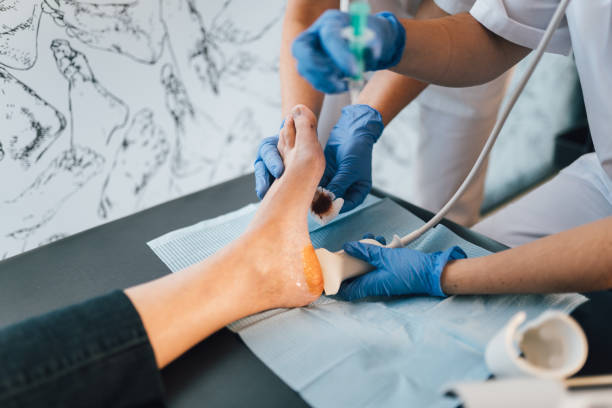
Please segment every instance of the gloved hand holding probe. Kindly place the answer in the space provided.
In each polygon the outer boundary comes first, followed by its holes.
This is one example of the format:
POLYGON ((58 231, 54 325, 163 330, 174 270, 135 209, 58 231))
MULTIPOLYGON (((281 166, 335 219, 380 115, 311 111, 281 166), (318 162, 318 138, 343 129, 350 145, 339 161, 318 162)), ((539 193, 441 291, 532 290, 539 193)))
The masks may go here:
MULTIPOLYGON (((445 266, 451 260, 462 259, 467 257, 464 251, 456 245, 442 252, 426 253, 405 247, 401 248, 388 248, 357 242, 349 242, 344 245, 343 249, 348 254, 373 265, 377 269, 373 271, 343 283, 337 295, 350 301, 369 296, 392 296, 412 294, 426 294, 434 296, 447 297, 441 287, 440 279, 445 266)), ((385 244, 384 237, 375 237, 380 243, 385 244)), ((370 233, 363 238, 375 238, 370 233)))

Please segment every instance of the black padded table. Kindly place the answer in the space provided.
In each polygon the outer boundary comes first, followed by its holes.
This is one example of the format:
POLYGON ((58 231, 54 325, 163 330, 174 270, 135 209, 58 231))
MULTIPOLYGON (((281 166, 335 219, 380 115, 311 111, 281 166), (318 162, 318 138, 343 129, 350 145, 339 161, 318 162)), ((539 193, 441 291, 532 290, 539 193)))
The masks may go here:
MULTIPOLYGON (((168 269, 147 246, 146 242, 172 230, 232 211, 256 200, 252 175, 247 175, 80 233, 0 262, 0 327, 117 289, 121 289, 169 274, 168 269)), ((223 329, 201 343, 162 371, 170 407, 224 406, 307 406, 305 402, 252 354, 237 335, 223 329)), ((445 225, 464 238, 491 251, 504 250, 503 245, 446 220, 445 225)), ((600 331, 608 326, 607 319, 603 323, 588 309, 584 314, 599 331, 595 333, 601 338, 600 331)), ((421 218, 428 219, 431 213, 401 200, 391 197, 421 218)), ((604 293, 601 297, 606 305, 612 304, 604 293)), ((382 192, 374 190, 374 195, 385 196, 382 192)))

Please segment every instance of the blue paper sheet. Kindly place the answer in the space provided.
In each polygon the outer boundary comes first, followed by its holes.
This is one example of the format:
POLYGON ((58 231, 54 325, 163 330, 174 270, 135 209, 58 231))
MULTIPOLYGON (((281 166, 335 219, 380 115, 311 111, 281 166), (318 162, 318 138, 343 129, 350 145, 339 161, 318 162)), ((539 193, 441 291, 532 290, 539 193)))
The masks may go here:
MULTIPOLYGON (((324 296, 308 307, 293 309, 281 309, 243 319, 230 326, 257 356, 309 403, 317 407, 355 406, 452 407, 456 402, 439 394, 442 387, 449 382, 486 379, 489 375, 483 357, 486 343, 518 310, 525 310, 531 319, 548 308, 569 312, 585 300, 580 294, 559 295, 485 296, 465 296, 443 299, 419 296, 411 296, 388 299, 370 299, 351 303, 324 296)), ((246 227, 257 207, 249 206, 236 212, 183 229, 172 232, 149 243, 152 249, 173 272, 199 261, 237 237, 246 227)), ((423 221, 392 201, 368 197, 367 203, 323 228, 310 223, 311 238, 314 246, 337 250, 345 241, 360 239, 364 232, 382 233, 389 241, 394 234, 404 235, 421 225, 423 221)), ((470 257, 486 255, 487 251, 462 239, 440 224, 410 246, 429 253, 459 244, 470 257)))

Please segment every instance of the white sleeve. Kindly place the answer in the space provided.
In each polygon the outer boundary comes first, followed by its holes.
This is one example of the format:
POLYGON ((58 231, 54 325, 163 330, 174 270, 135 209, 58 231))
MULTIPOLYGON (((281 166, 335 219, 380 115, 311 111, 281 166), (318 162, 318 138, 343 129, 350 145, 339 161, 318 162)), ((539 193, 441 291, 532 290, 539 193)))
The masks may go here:
POLYGON ((475 0, 434 0, 434 1, 438 7, 447 13, 451 15, 470 11, 470 10, 475 2, 475 0))
MULTIPOLYGON (((559 3, 559 0, 477 0, 470 11, 471 15, 489 30, 513 43, 533 49, 537 47, 559 3)), ((551 39, 546 51, 559 54, 568 55, 571 50, 571 40, 567 20, 565 16, 551 39)))

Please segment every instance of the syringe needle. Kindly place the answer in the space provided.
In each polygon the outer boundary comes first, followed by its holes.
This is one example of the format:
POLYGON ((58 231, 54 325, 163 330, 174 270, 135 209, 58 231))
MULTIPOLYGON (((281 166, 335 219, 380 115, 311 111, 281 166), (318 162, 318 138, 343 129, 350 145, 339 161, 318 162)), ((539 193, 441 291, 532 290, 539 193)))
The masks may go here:
POLYGON ((351 24, 348 36, 351 52, 355 58, 356 66, 356 74, 352 77, 348 79, 349 92, 351 104, 356 104, 358 96, 365 83, 363 76, 365 70, 364 53, 366 40, 367 18, 370 12, 369 4, 365 1, 356 1, 351 3, 348 9, 351 24))

